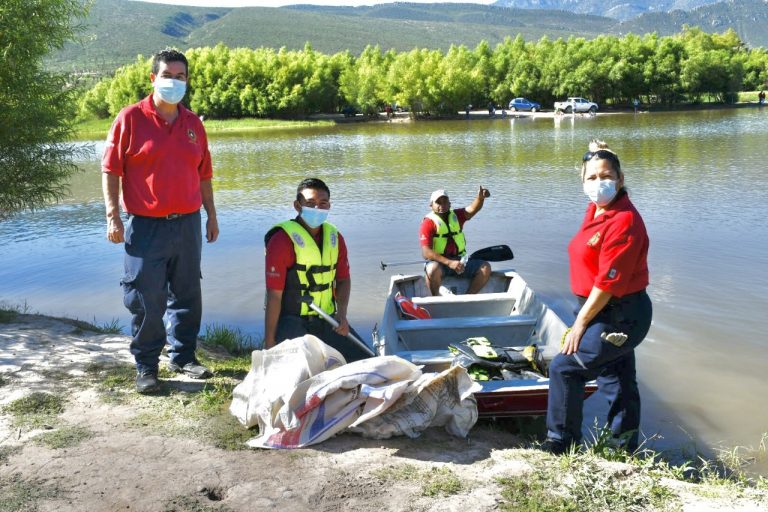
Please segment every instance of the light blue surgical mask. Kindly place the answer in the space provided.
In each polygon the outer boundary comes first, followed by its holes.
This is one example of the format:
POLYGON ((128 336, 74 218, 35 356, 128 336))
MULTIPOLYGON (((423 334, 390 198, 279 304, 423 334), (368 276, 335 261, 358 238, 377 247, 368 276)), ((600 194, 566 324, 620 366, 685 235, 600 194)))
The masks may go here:
POLYGON ((614 199, 617 193, 617 184, 616 180, 608 179, 600 180, 594 179, 596 180, 588 180, 584 182, 583 189, 588 198, 599 207, 605 207, 614 199))
POLYGON ((169 78, 161 78, 159 77, 155 79, 153 86, 155 93, 162 101, 171 104, 177 104, 182 100, 186 92, 186 87, 187 85, 185 81, 169 78))
POLYGON ((311 228, 317 228, 325 222, 329 214, 329 209, 314 208, 302 206, 300 216, 303 221, 311 228))

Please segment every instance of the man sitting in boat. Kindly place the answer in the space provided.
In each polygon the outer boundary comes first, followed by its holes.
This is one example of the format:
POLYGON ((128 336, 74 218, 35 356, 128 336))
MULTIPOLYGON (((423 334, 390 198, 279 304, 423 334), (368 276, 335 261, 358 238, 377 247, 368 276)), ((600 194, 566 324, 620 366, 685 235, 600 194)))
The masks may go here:
POLYGON ((284 221, 270 229, 265 236, 265 280, 267 291, 265 318, 264 348, 268 349, 284 340, 312 334, 339 351, 349 363, 371 356, 346 337, 351 333, 359 339, 359 335, 349 326, 346 316, 351 289, 350 271, 345 241, 335 226, 326 221, 331 206, 329 188, 321 179, 307 178, 299 184, 293 205, 298 214, 293 220, 284 221), (308 305, 312 302, 328 314, 334 316, 339 325, 334 328, 308 305))
POLYGON ((423 257, 428 261, 425 266, 426 279, 432 295, 439 295, 443 276, 463 276, 471 279, 467 293, 473 294, 479 292, 490 278, 491 268, 488 262, 477 259, 467 259, 465 236, 462 231, 464 223, 476 215, 482 208, 485 200, 491 193, 480 185, 477 195, 468 207, 452 210, 450 200, 445 190, 441 189, 435 191, 431 194, 430 201, 431 212, 424 217, 420 229, 420 242, 423 257))

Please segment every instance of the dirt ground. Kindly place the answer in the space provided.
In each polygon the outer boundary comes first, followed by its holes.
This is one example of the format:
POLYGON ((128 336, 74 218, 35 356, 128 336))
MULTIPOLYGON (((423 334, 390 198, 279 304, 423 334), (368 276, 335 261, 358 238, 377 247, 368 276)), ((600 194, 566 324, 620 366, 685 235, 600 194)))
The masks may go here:
MULTIPOLYGON (((197 426, 193 422, 180 430, 173 416, 176 410, 151 409, 161 399, 141 396, 138 400, 110 401, 88 377, 90 369, 130 364, 127 336, 90 333, 70 322, 34 315, 19 315, 14 321, 0 325, 0 408, 32 392, 64 393, 65 406, 52 425, 18 426, 11 414, 0 414, 0 510, 77 511, 242 511, 265 510, 302 511, 480 511, 505 509, 498 477, 527 478, 532 457, 543 457, 522 437, 488 422, 474 427, 469 439, 454 438, 441 429, 430 429, 419 439, 397 438, 378 442, 347 433, 307 449, 287 451, 221 449, 192 434, 197 426), (83 440, 54 447, 36 441, 36 437, 65 428, 83 433, 83 440), (451 477, 441 484, 440 475, 451 477)), ((688 488, 689 484, 672 484, 681 497, 680 510, 761 510, 758 502, 703 495, 688 488)), ((194 394, 202 385, 180 377, 169 380, 168 385, 194 394)))

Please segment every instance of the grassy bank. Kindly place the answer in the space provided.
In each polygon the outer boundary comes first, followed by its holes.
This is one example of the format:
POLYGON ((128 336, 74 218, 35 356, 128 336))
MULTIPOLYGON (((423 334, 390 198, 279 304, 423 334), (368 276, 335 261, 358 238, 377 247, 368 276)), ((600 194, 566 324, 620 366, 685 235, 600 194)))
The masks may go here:
MULTIPOLYGON (((244 119, 210 120, 203 121, 208 135, 239 134, 244 134, 277 129, 290 129, 311 127, 332 126, 335 122, 324 120, 292 120, 270 119, 255 119, 248 118, 244 119)), ((92 119, 78 122, 75 127, 75 139, 80 140, 99 140, 105 138, 113 119, 92 119)))

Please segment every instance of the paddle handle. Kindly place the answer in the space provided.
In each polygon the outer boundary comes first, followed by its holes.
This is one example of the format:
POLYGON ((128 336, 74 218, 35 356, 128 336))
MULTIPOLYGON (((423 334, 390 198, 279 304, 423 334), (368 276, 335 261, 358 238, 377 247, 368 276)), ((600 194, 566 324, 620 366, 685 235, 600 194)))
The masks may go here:
MULTIPOLYGON (((323 310, 313 302, 309 303, 309 307, 316 312, 326 321, 335 328, 339 328, 339 322, 329 315, 323 310)), ((375 357, 376 355, 363 341, 358 338, 351 332, 347 333, 347 337, 358 345, 362 349, 371 356, 375 357)))

